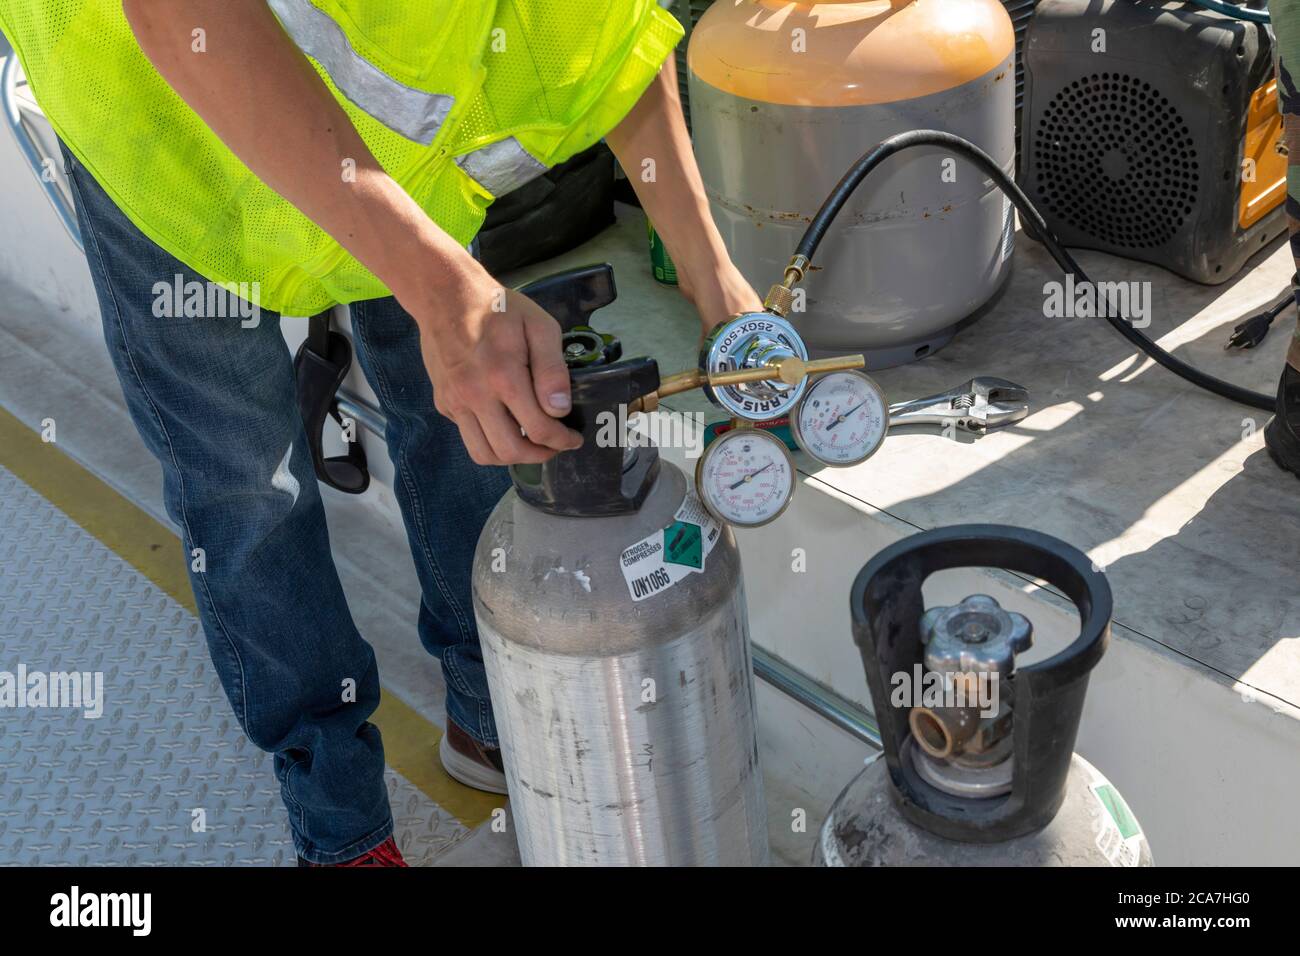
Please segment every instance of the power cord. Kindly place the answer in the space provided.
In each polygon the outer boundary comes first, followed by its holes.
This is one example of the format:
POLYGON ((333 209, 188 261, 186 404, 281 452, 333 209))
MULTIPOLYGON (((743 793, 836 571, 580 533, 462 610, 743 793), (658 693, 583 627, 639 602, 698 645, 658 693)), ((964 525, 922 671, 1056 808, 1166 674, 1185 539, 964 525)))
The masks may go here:
POLYGON ((1232 334, 1224 346, 1225 350, 1232 348, 1243 349, 1251 349, 1261 343, 1270 329, 1273 322, 1288 306, 1295 302, 1295 288, 1300 282, 1300 273, 1296 273, 1292 279, 1292 292, 1273 306, 1235 326, 1232 334))

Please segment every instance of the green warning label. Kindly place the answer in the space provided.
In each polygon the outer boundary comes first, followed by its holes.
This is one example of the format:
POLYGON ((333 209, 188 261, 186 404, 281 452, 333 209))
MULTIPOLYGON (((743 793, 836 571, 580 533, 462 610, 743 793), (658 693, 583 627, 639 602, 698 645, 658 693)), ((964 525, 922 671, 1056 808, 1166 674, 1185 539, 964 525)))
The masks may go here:
POLYGON ((696 569, 701 569, 703 565, 703 537, 701 527, 695 523, 678 520, 664 529, 664 562, 696 569))
POLYGON ((650 534, 620 553, 620 566, 632 599, 637 602, 650 598, 703 571, 709 554, 723 534, 724 526, 715 521, 692 492, 688 492, 667 526, 650 534))
POLYGON ((1107 811, 1118 828, 1121 836, 1125 839, 1141 834, 1141 829, 1126 803, 1115 788, 1108 783, 1093 788, 1096 795, 1107 811))

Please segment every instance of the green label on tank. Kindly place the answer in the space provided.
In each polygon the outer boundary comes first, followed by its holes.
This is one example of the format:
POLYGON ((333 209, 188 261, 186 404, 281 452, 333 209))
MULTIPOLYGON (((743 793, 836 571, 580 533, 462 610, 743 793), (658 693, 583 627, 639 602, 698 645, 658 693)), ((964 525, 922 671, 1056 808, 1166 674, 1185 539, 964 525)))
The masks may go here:
POLYGON ((1109 784, 1104 784, 1093 788, 1096 795, 1107 811, 1118 828, 1123 839, 1127 839, 1141 834, 1141 828, 1125 802, 1113 786, 1109 784))
POLYGON ((724 526, 715 521, 692 492, 688 491, 668 525, 651 533, 620 553, 620 566, 632 599, 638 602, 655 596, 696 574, 703 573, 709 554, 723 535, 724 526))
POLYGON ((695 523, 678 520, 664 529, 664 562, 701 570, 703 564, 703 537, 701 527, 695 523))

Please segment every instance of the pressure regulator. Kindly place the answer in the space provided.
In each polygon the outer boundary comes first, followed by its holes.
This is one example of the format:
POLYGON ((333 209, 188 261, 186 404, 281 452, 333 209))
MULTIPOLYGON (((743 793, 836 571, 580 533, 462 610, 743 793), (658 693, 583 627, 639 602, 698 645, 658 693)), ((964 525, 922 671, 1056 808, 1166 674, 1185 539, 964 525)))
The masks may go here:
POLYGON ((729 427, 710 443, 697 463, 695 478, 700 499, 713 516, 737 527, 757 527, 772 521, 785 511, 796 487, 794 462, 782 438, 756 424, 787 420, 798 446, 813 459, 831 467, 846 467, 866 460, 881 446, 889 427, 889 409, 881 388, 860 369, 865 364, 862 354, 810 360, 805 344, 790 322, 767 311, 742 314, 715 328, 702 345, 698 368, 664 378, 656 392, 641 399, 632 411, 651 411, 661 398, 697 387, 733 418, 729 427))

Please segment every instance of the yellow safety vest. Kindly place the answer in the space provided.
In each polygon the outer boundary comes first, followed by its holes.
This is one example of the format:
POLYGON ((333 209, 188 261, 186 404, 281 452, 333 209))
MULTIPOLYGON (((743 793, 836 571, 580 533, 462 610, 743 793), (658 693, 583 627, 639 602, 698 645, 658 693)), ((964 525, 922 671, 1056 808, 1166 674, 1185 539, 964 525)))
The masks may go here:
MULTIPOLYGON (((682 35, 680 24, 651 0, 266 0, 288 34, 309 57, 379 162, 444 230, 464 245, 474 237, 492 200, 595 143, 630 110, 682 35)), ((292 315, 312 314, 331 305, 387 295, 385 286, 319 227, 253 175, 170 88, 139 49, 117 0, 0 0, 0 26, 15 48, 36 98, 65 144, 146 236, 207 279, 234 289, 251 287, 258 306, 292 315)), ((193 35, 194 55, 209 55, 200 27, 193 35)))

